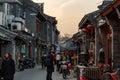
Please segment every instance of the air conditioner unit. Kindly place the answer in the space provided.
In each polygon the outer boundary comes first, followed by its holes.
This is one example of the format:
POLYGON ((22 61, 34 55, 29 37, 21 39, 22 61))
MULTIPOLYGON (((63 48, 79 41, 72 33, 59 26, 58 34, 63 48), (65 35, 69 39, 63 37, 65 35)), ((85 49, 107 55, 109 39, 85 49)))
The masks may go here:
POLYGON ((12 22, 14 19, 14 15, 7 15, 6 18, 6 24, 12 24, 12 22))
POLYGON ((29 32, 29 30, 20 22, 13 22, 11 28, 12 31, 22 31, 29 32))
POLYGON ((25 24, 25 20, 19 17, 15 17, 14 20, 14 22, 22 22, 20 23, 25 24))
POLYGON ((13 22, 12 25, 11 29, 12 28, 11 30, 15 31, 16 29, 18 31, 22 29, 22 24, 19 22, 13 22))
POLYGON ((5 17, 6 17, 4 13, 2 12, 0 12, 0 25, 5 26, 5 17))

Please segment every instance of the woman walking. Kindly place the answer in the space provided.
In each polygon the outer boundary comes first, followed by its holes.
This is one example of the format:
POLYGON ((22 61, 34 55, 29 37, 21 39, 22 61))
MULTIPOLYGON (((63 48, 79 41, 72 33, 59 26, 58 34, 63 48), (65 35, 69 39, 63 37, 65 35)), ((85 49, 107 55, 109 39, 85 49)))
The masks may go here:
POLYGON ((13 80, 14 78, 15 68, 15 64, 13 58, 12 60, 12 56, 11 53, 6 53, 5 56, 5 58, 2 63, 3 76, 4 80, 13 80))

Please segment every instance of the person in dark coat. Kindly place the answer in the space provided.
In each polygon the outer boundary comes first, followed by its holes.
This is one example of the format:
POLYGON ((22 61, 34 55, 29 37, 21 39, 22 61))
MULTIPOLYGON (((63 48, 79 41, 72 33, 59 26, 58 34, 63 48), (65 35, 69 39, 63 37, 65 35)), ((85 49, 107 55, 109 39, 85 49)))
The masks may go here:
POLYGON ((49 61, 51 65, 47 66, 49 65, 46 65, 47 69, 47 73, 46 80, 52 80, 52 72, 54 72, 54 63, 53 65, 54 62, 52 53, 49 53, 49 54, 46 59, 49 58, 50 58, 50 61, 49 61))
POLYGON ((2 64, 3 76, 4 80, 13 80, 14 79, 15 69, 15 64, 13 58, 12 60, 12 56, 11 53, 6 53, 5 56, 5 60, 4 58, 2 64))
POLYGON ((46 68, 45 67, 45 56, 43 54, 41 58, 42 69, 46 68))

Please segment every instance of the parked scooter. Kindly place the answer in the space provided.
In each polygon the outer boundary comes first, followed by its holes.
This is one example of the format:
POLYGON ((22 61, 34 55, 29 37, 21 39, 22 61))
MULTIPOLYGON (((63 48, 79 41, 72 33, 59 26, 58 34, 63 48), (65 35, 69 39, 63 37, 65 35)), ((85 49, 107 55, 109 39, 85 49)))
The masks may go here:
POLYGON ((68 70, 68 66, 67 68, 68 62, 64 61, 61 61, 61 67, 63 79, 66 79, 67 78, 68 70))
POLYGON ((29 67, 29 59, 28 58, 24 58, 23 63, 25 69, 28 69, 29 67))
POLYGON ((34 60, 27 58, 25 58, 23 64, 25 69, 34 68, 35 67, 35 63, 34 60))
POLYGON ((34 68, 35 67, 35 63, 34 60, 30 59, 29 60, 29 68, 34 68))
POLYGON ((35 66, 35 63, 33 59, 32 61, 32 68, 36 67, 35 66))
POLYGON ((24 70, 24 66, 22 58, 21 60, 20 58, 18 67, 19 71, 23 71, 24 70))

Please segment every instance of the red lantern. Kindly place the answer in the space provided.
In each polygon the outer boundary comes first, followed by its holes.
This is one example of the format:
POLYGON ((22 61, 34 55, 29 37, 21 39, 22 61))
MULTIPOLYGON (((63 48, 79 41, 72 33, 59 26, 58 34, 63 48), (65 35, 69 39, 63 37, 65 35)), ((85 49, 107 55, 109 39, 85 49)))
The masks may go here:
POLYGON ((83 32, 87 34, 89 33, 89 30, 87 28, 83 28, 82 31, 83 32))
POLYGON ((69 55, 69 51, 67 50, 66 49, 66 54, 69 55))
POLYGON ((81 76, 80 79, 81 80, 88 80, 85 76, 81 76))
POLYGON ((88 24, 87 28, 90 30, 93 30, 94 28, 95 27, 91 24, 88 24))

